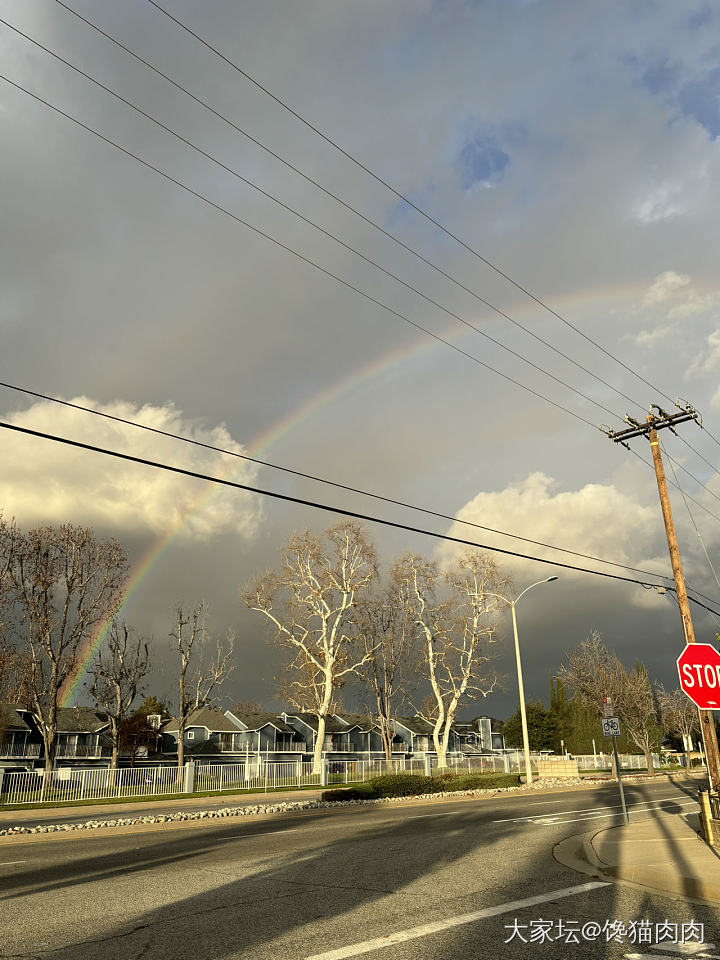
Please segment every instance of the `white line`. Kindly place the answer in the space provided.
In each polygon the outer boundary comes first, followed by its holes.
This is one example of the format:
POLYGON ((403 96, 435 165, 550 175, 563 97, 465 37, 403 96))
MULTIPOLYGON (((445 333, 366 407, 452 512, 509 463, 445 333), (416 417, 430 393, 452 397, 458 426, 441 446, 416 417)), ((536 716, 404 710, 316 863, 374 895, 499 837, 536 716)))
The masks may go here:
MULTIPOLYGON (((559 818, 551 820, 540 817, 532 822, 538 825, 558 825, 568 823, 588 821, 594 819, 613 817, 622 817, 622 812, 601 814, 597 813, 587 816, 564 820, 559 818)), ((685 801, 676 805, 683 806, 693 804, 697 804, 697 801, 685 801)), ((648 812, 655 812, 649 810, 647 811, 636 811, 637 813, 648 812)), ((656 812, 662 812, 661 810, 656 812)))
POLYGON ((27 862, 27 860, 24 860, 20 861, 16 861, 0 863, 0 866, 13 865, 19 864, 27 862))
MULTIPOLYGON (((560 815, 576 813, 592 812, 610 809, 616 807, 620 807, 623 805, 619 804, 607 804, 590 808, 581 808, 574 810, 563 811, 560 815)), ((632 806, 640 806, 671 801, 679 802, 676 794, 674 797, 661 798, 656 800, 640 801, 633 803, 627 804, 628 808, 632 806)), ((535 819, 537 815, 532 815, 524 817, 506 818, 492 821, 495 823, 504 822, 515 822, 535 819)))
POLYGON ((449 929, 464 924, 564 898, 608 886, 607 882, 595 881, 491 907, 474 912, 426 924, 390 934, 387 936, 365 941, 307 957, 305 960, 343 960, 386 947, 449 929))
POLYGON ((235 836, 220 838, 223 841, 248 840, 260 836, 272 835, 273 836, 279 836, 289 832, 297 832, 298 828, 288 828, 288 829, 277 831, 267 831, 251 834, 239 834, 235 836))

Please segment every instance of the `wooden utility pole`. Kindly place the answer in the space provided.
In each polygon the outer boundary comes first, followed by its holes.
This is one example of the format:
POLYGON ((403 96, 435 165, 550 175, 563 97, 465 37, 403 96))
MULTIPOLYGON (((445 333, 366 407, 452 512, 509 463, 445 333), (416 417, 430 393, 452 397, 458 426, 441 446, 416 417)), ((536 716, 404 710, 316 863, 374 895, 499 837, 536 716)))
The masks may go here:
MULTIPOLYGON (((650 410, 657 410, 657 415, 650 413, 643 424, 628 416, 624 419, 632 425, 628 429, 621 431, 605 430, 613 441, 621 443, 629 449, 627 440, 643 435, 648 437, 652 454, 675 585, 675 590, 683 627, 685 644, 695 643, 695 636, 679 551, 658 437, 658 430, 668 428, 675 434, 675 425, 690 420, 699 421, 699 415, 690 405, 682 406, 677 414, 668 414, 656 404, 650 410)), ((713 712, 708 710, 699 710, 700 721, 711 786, 714 791, 720 791, 720 759, 713 712)))

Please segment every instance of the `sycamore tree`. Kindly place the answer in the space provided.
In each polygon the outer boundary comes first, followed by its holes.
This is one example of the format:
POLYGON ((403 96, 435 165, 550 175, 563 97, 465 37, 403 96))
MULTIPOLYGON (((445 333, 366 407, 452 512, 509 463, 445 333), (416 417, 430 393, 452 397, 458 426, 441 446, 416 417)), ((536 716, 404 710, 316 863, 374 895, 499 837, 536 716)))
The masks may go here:
POLYGON ((141 636, 132 637, 131 628, 114 620, 111 625, 103 648, 99 651, 89 671, 92 680, 89 686, 89 692, 97 704, 108 716, 112 745, 111 768, 117 768, 121 729, 137 696, 142 692, 142 683, 150 668, 148 642, 141 636))
POLYGON ((318 536, 308 532, 292 536, 282 551, 279 569, 268 571, 254 580, 244 592, 243 599, 249 608, 261 614, 272 624, 276 641, 288 653, 284 689, 291 704, 314 714, 317 720, 317 733, 313 758, 313 771, 320 772, 324 747, 326 722, 339 688, 350 677, 356 675, 371 655, 358 640, 357 604, 378 575, 375 549, 360 526, 352 522, 342 522, 318 536))
POLYGON ((436 563, 414 554, 405 555, 395 566, 393 576, 398 588, 398 601, 415 631, 421 650, 423 669, 431 689, 431 709, 419 712, 433 727, 433 740, 440 768, 446 766, 450 734, 459 706, 465 702, 489 695, 501 679, 491 664, 495 658, 492 651, 498 632, 497 606, 509 584, 491 557, 479 552, 463 554, 442 577, 436 563))
POLYGON ((387 762, 392 761, 392 749, 395 732, 393 721, 403 703, 409 703, 418 680, 418 646, 415 631, 402 606, 398 601, 399 589, 397 582, 393 579, 382 589, 372 589, 360 603, 358 609, 358 632, 367 658, 359 673, 368 694, 367 713, 376 715, 387 762))
POLYGON ((18 626, 28 653, 28 699, 44 742, 46 777, 52 773, 57 741, 59 696, 61 688, 72 683, 80 666, 79 651, 117 606, 127 575, 127 561, 124 551, 116 540, 99 540, 90 528, 66 524, 57 527, 41 526, 18 536, 9 573, 18 609, 18 626))
POLYGON ((184 740, 188 718, 194 710, 212 703, 217 698, 216 690, 233 671, 234 634, 230 630, 224 638, 210 636, 206 625, 208 609, 205 602, 201 602, 189 612, 181 603, 175 609, 175 625, 171 645, 177 652, 178 706, 178 745, 177 754, 179 771, 184 765, 184 740))

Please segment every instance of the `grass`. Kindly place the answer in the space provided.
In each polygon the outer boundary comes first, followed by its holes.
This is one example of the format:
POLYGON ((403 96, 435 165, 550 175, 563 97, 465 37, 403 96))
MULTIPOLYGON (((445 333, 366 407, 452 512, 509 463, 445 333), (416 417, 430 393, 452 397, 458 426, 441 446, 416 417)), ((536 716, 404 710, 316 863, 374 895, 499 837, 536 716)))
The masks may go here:
POLYGON ((300 786, 270 787, 266 791, 261 788, 243 788, 195 792, 190 793, 152 794, 140 796, 122 797, 112 797, 78 800, 51 800, 40 802, 10 804, 4 805, 0 795, 0 812, 18 810, 47 809, 104 805, 138 803, 145 801, 152 801, 186 799, 226 796, 238 796, 263 793, 271 794, 281 792, 300 792, 319 789, 319 784, 309 784, 300 786))

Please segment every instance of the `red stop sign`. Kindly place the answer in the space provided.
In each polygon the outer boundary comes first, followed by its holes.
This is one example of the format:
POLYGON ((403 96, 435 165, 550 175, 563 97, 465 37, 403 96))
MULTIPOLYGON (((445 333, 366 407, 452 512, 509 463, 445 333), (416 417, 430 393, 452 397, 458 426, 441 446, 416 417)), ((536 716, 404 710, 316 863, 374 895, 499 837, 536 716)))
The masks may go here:
POLYGON ((681 688, 694 703, 702 709, 720 709, 720 654, 711 644, 701 643, 692 643, 687 645, 677 661, 681 688))

